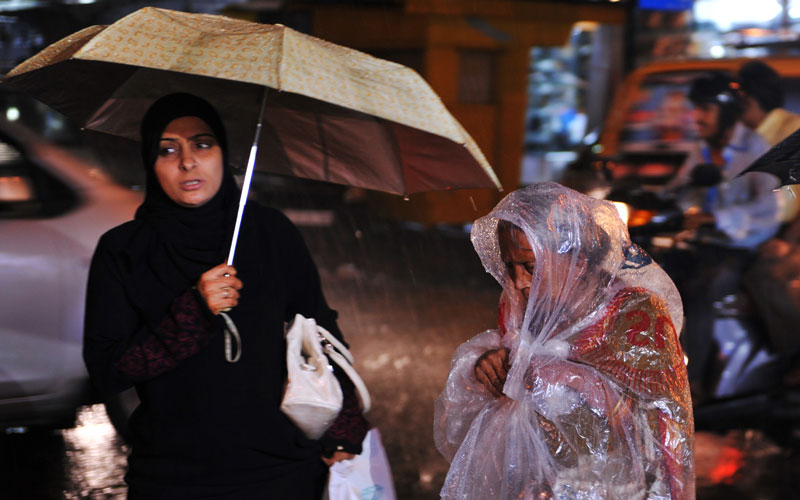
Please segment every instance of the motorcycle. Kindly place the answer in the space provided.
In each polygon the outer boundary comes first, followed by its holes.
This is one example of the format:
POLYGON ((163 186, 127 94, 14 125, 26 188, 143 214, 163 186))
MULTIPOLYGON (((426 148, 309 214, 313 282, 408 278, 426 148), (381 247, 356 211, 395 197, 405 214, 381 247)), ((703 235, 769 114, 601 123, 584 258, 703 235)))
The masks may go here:
MULTIPOLYGON (((780 352, 770 344, 765 325, 747 291, 740 286, 734 289, 716 290, 716 297, 705 321, 711 326, 710 339, 713 343, 713 355, 707 357, 705 392, 703 399, 695 398, 694 417, 696 429, 718 431, 746 428, 760 429, 780 443, 793 444, 795 428, 800 430, 800 386, 790 387, 784 381, 795 360, 793 353, 780 352)), ((657 186, 642 184, 636 180, 624 179, 608 188, 605 198, 615 203, 623 219, 627 221, 632 240, 648 252, 675 281, 683 295, 681 274, 688 267, 683 265, 696 256, 699 247, 715 237, 713 229, 705 227, 689 230, 684 229, 686 214, 699 209, 685 204, 686 197, 657 186)), ((720 181, 717 167, 702 165, 693 170, 690 184, 693 189, 715 185, 720 181)))

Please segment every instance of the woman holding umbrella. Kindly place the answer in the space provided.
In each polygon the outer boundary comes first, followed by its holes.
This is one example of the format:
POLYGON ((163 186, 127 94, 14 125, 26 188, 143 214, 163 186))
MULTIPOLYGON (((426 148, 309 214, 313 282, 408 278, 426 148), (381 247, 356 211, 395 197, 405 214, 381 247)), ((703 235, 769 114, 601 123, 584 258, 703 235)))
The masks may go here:
POLYGON ((317 270, 297 229, 280 212, 250 203, 242 221, 235 268, 224 264, 237 212, 239 191, 227 166, 227 138, 219 115, 205 100, 186 94, 173 94, 157 100, 146 114, 141 127, 141 150, 147 177, 147 194, 134 219, 109 231, 99 241, 91 265, 87 295, 84 358, 94 384, 108 396, 135 385, 141 403, 130 419, 132 440, 127 477, 130 499, 186 499, 193 498, 236 499, 275 498, 320 499, 326 476, 326 466, 359 452, 367 427, 349 379, 340 378, 346 401, 340 416, 320 441, 310 441, 279 409, 286 377, 284 323, 299 313, 316 321, 341 339, 335 318, 322 293, 317 270), (224 339, 220 311, 227 311, 241 333, 240 357, 233 356, 224 339))
POLYGON ((693 421, 686 372, 676 332, 682 322, 680 297, 670 279, 647 255, 630 242, 626 228, 609 202, 596 200, 553 183, 541 183, 510 193, 490 214, 474 223, 471 239, 485 267, 502 285, 499 327, 472 338, 456 351, 445 388, 436 404, 435 435, 438 448, 452 464, 440 496, 445 499, 616 499, 681 500, 694 499, 693 421))

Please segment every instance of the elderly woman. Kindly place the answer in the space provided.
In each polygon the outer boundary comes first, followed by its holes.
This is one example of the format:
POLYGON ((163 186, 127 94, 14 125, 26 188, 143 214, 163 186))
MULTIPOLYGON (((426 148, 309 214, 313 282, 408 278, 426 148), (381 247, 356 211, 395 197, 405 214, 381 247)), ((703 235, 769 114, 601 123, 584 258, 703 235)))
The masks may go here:
POLYGON ((630 241, 626 229, 611 203, 592 199, 554 183, 542 183, 510 193, 490 214, 474 223, 471 239, 485 267, 502 286, 498 328, 473 337, 456 351, 445 389, 436 403, 435 436, 438 449, 452 464, 440 496, 446 499, 694 499, 693 424, 685 367, 677 336, 682 320, 680 297, 667 275, 630 241))
POLYGON ((242 224, 235 268, 224 264, 238 207, 239 191, 227 166, 227 144, 223 123, 209 103, 188 94, 175 94, 156 100, 143 119, 141 149, 147 177, 146 197, 133 220, 109 231, 99 241, 91 265, 87 295, 84 358, 94 384, 107 395, 135 386, 141 403, 130 419, 132 439, 127 478, 130 499, 190 499, 321 498, 328 464, 358 453, 367 428, 351 386, 344 377, 345 409, 320 442, 307 439, 279 409, 286 379, 284 324, 299 313, 312 318, 341 339, 335 312, 329 308, 322 293, 317 270, 297 229, 280 212, 249 202, 242 224), (226 309, 241 333, 241 358, 225 346, 224 324, 218 313, 226 309))

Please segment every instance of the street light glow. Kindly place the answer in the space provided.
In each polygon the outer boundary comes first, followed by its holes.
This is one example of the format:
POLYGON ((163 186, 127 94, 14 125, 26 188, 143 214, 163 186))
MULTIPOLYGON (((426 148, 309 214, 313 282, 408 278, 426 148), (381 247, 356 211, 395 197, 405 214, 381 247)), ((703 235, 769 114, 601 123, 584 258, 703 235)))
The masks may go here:
POLYGON ((731 30, 735 25, 746 24, 750 25, 766 23, 776 18, 782 11, 781 3, 777 0, 760 0, 756 2, 749 0, 699 0, 695 3, 694 12, 697 21, 714 23, 723 31, 731 30))

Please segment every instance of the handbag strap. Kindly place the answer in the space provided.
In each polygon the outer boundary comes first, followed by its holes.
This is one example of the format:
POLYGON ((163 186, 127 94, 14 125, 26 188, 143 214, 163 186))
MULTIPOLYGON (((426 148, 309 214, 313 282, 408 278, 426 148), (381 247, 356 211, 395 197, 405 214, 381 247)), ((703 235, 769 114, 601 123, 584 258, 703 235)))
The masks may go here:
POLYGON ((362 406, 362 411, 365 413, 369 411, 371 407, 371 398, 364 382, 350 363, 348 363, 344 356, 335 350, 331 344, 327 344, 324 349, 327 355, 346 373, 353 383, 357 390, 362 406))
POLYGON ((331 343, 336 349, 340 353, 344 356, 351 365, 354 363, 354 359, 352 355, 345 345, 340 341, 326 329, 317 324, 317 329, 324 339, 331 343))
POLYGON ((240 334, 233 320, 224 312, 220 312, 220 316, 224 319, 226 326, 224 333, 225 359, 230 363, 235 363, 239 361, 242 351, 242 346, 240 334), (232 344, 234 339, 236 343, 236 352, 235 357, 232 353, 232 344))
POLYGON ((369 411, 371 407, 371 399, 366 385, 353 367, 353 356, 345 346, 329 332, 321 326, 317 325, 317 331, 323 339, 323 349, 330 359, 336 363, 347 375, 351 380, 356 388, 360 400, 362 405, 362 411, 365 413, 369 411))

